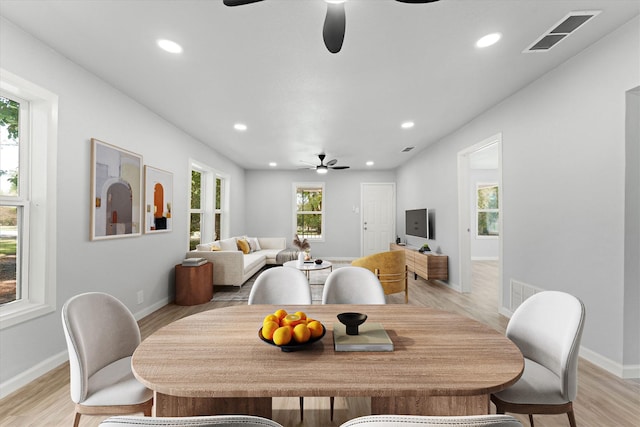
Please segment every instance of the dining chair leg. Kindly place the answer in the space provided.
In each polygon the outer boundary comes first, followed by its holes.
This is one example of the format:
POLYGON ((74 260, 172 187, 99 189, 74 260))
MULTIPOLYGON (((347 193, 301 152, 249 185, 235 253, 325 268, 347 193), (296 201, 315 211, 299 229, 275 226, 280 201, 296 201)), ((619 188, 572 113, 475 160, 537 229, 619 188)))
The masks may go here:
POLYGON ((78 412, 75 413, 74 422, 74 427, 78 427, 79 425, 81 414, 78 412))
POLYGON ((532 414, 528 414, 529 419, 530 423, 530 427, 534 427, 533 415, 532 414))
POLYGON ((330 398, 330 420, 333 421, 334 415, 334 403, 335 399, 332 395, 330 398))
POLYGON ((576 427, 576 422, 573 410, 569 410, 567 413, 571 427, 576 427))
POLYGON ((300 411, 300 415, 301 423, 303 420, 304 402, 304 397, 300 396, 302 397, 299 397, 300 411))

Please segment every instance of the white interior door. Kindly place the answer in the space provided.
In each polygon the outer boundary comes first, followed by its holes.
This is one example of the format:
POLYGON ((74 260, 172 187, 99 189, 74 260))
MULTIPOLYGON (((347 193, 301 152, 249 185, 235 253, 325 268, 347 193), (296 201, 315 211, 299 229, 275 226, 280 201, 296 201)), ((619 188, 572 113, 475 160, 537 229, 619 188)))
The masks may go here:
POLYGON ((395 183, 363 183, 361 189, 362 205, 362 255, 364 256, 389 250, 389 244, 395 240, 395 183))

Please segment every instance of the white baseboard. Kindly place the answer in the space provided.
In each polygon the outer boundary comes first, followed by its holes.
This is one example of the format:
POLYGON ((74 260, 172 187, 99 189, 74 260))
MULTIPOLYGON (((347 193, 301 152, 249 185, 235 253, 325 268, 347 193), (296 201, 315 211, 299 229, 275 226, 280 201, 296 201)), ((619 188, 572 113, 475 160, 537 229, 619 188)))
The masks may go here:
POLYGON ((170 302, 168 297, 166 297, 155 303, 150 306, 146 307, 140 311, 135 313, 134 314, 135 320, 139 320, 154 312, 163 307, 169 304, 169 302, 170 302))
POLYGON ((20 374, 15 376, 0 384, 0 399, 5 397, 14 392, 64 363, 68 360, 68 353, 66 350, 41 362, 20 374))
POLYGON ((471 260, 474 261, 499 261, 499 257, 495 256, 496 257, 473 257, 472 255, 471 260))
POLYGON ((605 357, 585 347, 581 346, 579 355, 586 360, 620 378, 627 379, 635 379, 640 378, 640 365, 623 365, 605 357))

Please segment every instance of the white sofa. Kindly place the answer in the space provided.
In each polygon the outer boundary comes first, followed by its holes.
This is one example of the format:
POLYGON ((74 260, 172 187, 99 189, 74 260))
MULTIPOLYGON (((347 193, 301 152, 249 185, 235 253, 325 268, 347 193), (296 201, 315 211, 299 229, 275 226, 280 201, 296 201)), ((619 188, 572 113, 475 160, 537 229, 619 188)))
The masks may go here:
POLYGON ((187 252, 186 258, 204 258, 213 263, 213 285, 227 285, 242 286, 246 281, 267 264, 276 264, 276 255, 287 247, 286 237, 266 237, 248 238, 244 236, 238 236, 214 242, 198 245, 194 251, 187 252), (246 255, 237 248, 237 239, 245 239, 249 241, 252 251, 246 255), (220 250, 213 251, 211 246, 218 246, 220 250))

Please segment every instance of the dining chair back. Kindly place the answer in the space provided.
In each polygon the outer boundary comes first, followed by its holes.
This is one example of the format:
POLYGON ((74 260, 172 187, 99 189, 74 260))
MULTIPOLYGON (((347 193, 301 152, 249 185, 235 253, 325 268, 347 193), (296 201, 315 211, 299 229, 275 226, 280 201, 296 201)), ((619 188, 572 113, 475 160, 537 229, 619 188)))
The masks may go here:
MULTIPOLYGON (((309 283, 304 273, 296 268, 290 267, 271 267, 261 273, 255 281, 251 289, 248 301, 248 305, 257 304, 281 304, 308 305, 312 303, 311 291, 309 283)), ((299 397, 301 422, 303 420, 304 406, 304 397, 299 397)))
POLYGON ((357 266, 366 268, 374 273, 379 279, 384 291, 385 295, 401 292, 405 292, 405 303, 408 303, 408 275, 406 263, 406 255, 404 250, 396 250, 377 253, 356 259, 351 262, 351 266, 357 266))
POLYGON ((458 427, 522 427, 522 424, 516 419, 510 416, 504 415, 487 415, 465 416, 426 416, 404 415, 374 415, 359 417, 344 423, 339 427, 394 427, 398 426, 405 427, 449 427, 453 426, 458 427))
POLYGON ((312 303, 311 290, 305 274, 296 268, 286 267, 272 267, 262 272, 257 278, 252 286, 248 300, 248 305, 257 304, 280 304, 284 305, 291 304, 302 304, 306 305, 312 303))
POLYGON ((145 417, 117 416, 109 418, 101 422, 100 427, 195 427, 283 427, 282 425, 269 419, 255 416, 241 415, 213 415, 211 416, 177 417, 145 417))
MULTIPOLYGON (((323 289, 322 304, 386 304, 386 300, 384 292, 379 280, 372 272, 365 268, 353 266, 346 266, 332 271, 327 278, 323 289)), ((330 396, 330 420, 333 422, 335 397, 330 396)))
POLYGON ((323 290, 322 303, 325 304, 385 304, 386 302, 384 291, 377 277, 370 271, 362 267, 349 266, 335 269, 327 277, 323 290))
POLYGON ((76 404, 74 426, 78 426, 81 414, 100 414, 109 415, 141 412, 150 416, 153 399, 152 392, 136 380, 131 369, 131 358, 140 341, 140 333, 136 320, 126 306, 113 296, 104 293, 92 292, 71 297, 62 307, 62 323, 69 355, 70 373, 70 392, 72 401, 76 404))
POLYGON ((585 318, 585 307, 579 299, 567 293, 555 291, 545 291, 533 295, 524 301, 514 312, 507 326, 506 336, 518 346, 524 357, 525 367, 522 377, 512 386, 491 396, 498 413, 510 412, 528 414, 533 427, 533 414, 554 414, 567 413, 571 427, 576 426, 572 403, 577 394, 578 354, 585 318))

